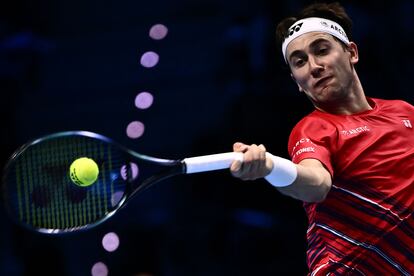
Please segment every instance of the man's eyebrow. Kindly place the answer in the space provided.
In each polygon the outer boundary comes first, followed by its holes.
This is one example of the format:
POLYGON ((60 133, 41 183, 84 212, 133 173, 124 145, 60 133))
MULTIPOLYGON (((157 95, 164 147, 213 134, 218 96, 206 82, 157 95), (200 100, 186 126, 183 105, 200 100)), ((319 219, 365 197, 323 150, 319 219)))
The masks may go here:
MULTIPOLYGON (((319 38, 311 42, 311 43, 309 47, 312 49, 316 47, 321 43, 326 42, 330 43, 330 41, 328 39, 324 38, 319 38)), ((289 60, 290 60, 295 57, 298 57, 303 55, 303 51, 301 50, 294 50, 289 56, 289 60)))
POLYGON ((293 58, 303 56, 303 51, 301 50, 296 50, 292 52, 289 56, 289 57, 290 62, 293 58))
POLYGON ((314 48, 320 44, 324 42, 330 43, 330 41, 328 39, 324 38, 319 38, 317 39, 311 43, 309 47, 312 48, 314 48))

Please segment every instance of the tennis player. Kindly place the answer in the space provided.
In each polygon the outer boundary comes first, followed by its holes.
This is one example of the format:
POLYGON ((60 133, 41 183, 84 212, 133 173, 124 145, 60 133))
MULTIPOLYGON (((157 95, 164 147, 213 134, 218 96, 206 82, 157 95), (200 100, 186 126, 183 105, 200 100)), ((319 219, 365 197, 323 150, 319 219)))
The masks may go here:
POLYGON ((276 30, 281 43, 282 54, 300 91, 306 95, 315 107, 314 111, 299 121, 290 134, 288 146, 291 161, 267 153, 264 145, 247 145, 239 142, 234 144, 234 151, 244 153, 244 163, 234 161, 230 169, 233 175, 244 180, 252 180, 263 177, 282 193, 304 202, 309 224, 307 232, 308 247, 307 260, 310 275, 414 275, 414 106, 400 100, 385 100, 366 96, 355 68, 359 58, 357 45, 351 40, 351 20, 342 6, 338 3, 324 4, 318 3, 304 8, 297 17, 290 17, 281 21, 276 30))

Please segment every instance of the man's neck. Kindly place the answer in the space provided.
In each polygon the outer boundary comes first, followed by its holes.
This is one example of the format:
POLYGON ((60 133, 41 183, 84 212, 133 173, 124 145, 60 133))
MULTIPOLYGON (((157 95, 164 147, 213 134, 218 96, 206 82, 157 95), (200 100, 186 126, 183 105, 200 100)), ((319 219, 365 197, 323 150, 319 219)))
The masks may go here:
POLYGON ((347 115, 355 114, 374 109, 369 103, 366 97, 362 86, 358 76, 355 71, 354 81, 350 83, 349 87, 345 89, 350 92, 347 92, 343 99, 340 99, 341 104, 329 104, 329 103, 325 106, 315 106, 315 108, 323 112, 334 114, 347 115))

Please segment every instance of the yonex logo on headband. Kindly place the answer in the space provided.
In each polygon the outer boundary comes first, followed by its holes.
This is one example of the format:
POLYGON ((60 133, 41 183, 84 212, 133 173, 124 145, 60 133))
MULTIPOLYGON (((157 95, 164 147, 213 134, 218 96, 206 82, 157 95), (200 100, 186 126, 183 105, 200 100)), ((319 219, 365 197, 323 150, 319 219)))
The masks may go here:
POLYGON ((297 24, 293 26, 289 29, 289 35, 286 37, 288 37, 292 35, 296 32, 299 32, 303 23, 298 23, 300 24, 297 24))
POLYGON ((332 35, 339 39, 346 44, 350 44, 348 38, 345 32, 339 24, 333 21, 326 19, 314 17, 310 17, 312 18, 307 18, 300 20, 296 22, 289 28, 289 32, 282 45, 282 52, 285 60, 287 63, 286 51, 287 47, 291 41, 305 33, 314 32, 324 32, 332 35))

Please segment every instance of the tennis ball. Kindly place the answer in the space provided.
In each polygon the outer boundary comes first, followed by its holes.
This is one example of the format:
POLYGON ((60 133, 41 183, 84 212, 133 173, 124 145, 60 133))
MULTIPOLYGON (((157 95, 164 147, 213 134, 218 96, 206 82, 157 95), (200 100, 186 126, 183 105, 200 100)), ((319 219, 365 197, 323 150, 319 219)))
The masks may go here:
POLYGON ((91 185, 96 181, 99 173, 99 169, 98 166, 94 160, 86 157, 76 159, 71 165, 70 168, 70 172, 69 174, 71 179, 76 185, 84 187, 91 185))

